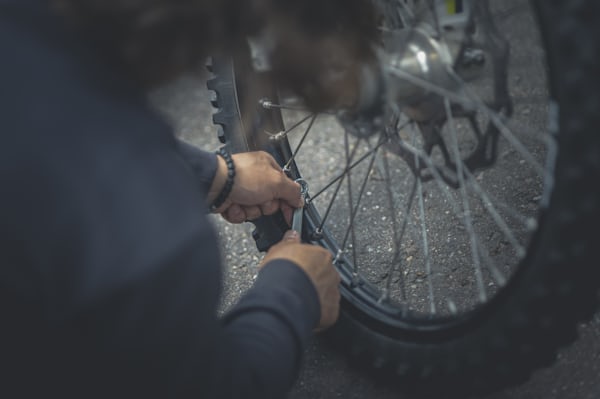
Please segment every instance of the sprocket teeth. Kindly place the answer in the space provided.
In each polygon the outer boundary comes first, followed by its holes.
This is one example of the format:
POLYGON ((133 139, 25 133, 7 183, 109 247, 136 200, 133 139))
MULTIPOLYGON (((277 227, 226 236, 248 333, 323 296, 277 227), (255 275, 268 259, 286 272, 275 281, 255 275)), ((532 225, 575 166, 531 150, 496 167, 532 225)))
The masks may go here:
POLYGON ((209 79, 208 81, 207 79, 206 85, 209 90, 217 91, 218 84, 218 80, 216 79, 209 79))
POLYGON ((214 123, 222 126, 228 124, 226 123, 230 120, 230 116, 227 114, 221 109, 218 110, 218 111, 213 114, 212 118, 214 123))
POLYGON ((209 58, 206 62, 205 66, 207 70, 211 73, 214 73, 213 61, 212 58, 209 58))

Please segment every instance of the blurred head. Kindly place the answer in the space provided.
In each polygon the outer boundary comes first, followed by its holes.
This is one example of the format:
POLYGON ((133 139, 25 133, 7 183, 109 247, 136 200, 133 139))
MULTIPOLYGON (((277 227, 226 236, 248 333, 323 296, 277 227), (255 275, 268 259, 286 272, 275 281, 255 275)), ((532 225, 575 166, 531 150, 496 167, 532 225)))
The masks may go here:
POLYGON ((241 0, 50 0, 54 10, 68 19, 78 30, 122 60, 133 76, 148 86, 156 85, 181 73, 197 67, 209 53, 220 51, 234 45, 235 41, 255 30, 260 22, 257 14, 251 11, 254 2, 241 0))
POLYGON ((372 51, 372 43, 377 36, 372 0, 50 0, 57 12, 65 16, 86 34, 121 58, 134 77, 147 86, 159 84, 181 73, 197 67, 208 54, 233 51, 245 43, 245 37, 259 34, 266 29, 277 39, 272 62, 279 82, 303 96, 317 108, 322 108, 341 95, 337 90, 342 90, 348 79, 329 78, 354 67, 353 60, 368 58, 372 51))

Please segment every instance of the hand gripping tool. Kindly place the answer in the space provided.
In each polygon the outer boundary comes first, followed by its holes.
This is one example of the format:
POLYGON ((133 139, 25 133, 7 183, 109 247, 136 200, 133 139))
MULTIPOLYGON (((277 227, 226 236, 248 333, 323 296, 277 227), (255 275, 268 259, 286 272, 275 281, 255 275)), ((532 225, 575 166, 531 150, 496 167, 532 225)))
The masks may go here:
MULTIPOLYGON (((292 221, 292 230, 296 231, 301 237, 302 233, 303 217, 304 207, 299 208, 295 209, 293 214, 292 221)), ((301 185, 301 196, 304 201, 304 205, 306 205, 308 194, 308 184, 305 180, 300 178, 301 179, 294 180, 301 185)))

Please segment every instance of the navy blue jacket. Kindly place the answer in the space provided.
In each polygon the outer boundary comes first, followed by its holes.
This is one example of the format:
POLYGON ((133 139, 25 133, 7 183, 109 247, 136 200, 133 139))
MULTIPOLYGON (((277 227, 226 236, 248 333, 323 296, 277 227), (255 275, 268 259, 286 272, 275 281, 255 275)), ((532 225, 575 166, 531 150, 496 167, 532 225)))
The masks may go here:
POLYGON ((216 168, 216 156, 176 141, 169 126, 147 105, 144 93, 131 84, 121 70, 66 27, 34 1, 0 0, 0 397, 161 398, 185 397, 204 398, 266 398, 283 396, 293 382, 302 352, 319 318, 319 304, 314 286, 302 270, 288 261, 277 261, 263 267, 253 287, 225 317, 218 319, 216 312, 220 290, 220 256, 214 230, 205 214, 205 197, 216 168))

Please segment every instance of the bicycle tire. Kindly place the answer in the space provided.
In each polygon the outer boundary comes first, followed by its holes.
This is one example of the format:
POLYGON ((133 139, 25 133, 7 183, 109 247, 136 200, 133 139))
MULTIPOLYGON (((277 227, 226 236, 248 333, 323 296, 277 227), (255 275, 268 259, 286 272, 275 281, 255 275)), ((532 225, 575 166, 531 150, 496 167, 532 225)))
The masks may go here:
MULTIPOLYGON (((549 70, 550 93, 559 110, 559 151, 555 166, 554 187, 549 206, 542 216, 527 255, 508 285, 478 312, 470 314, 434 331, 397 327, 371 314, 369 307, 360 306, 354 290, 342 285, 342 309, 339 321, 328 333, 331 342, 352 357, 355 362, 405 389, 425 394, 442 391, 449 395, 488 392, 525 381, 533 370, 552 363, 559 348, 576 339, 578 323, 590 317, 597 307, 600 276, 596 254, 597 237, 593 234, 599 220, 600 194, 596 182, 600 181, 600 136, 594 134, 594 128, 599 126, 598 58, 593 41, 600 33, 594 18, 600 15, 600 6, 593 1, 580 1, 550 2, 538 1, 534 3, 544 40, 549 70)), ((271 94, 275 89, 266 76, 266 82, 249 81, 240 71, 249 71, 249 55, 240 50, 235 60, 214 60, 210 69, 214 75, 207 87, 216 93, 214 122, 221 127, 219 138, 235 152, 266 148, 249 132, 256 124, 275 132, 283 130, 283 121, 278 110, 254 109, 242 100, 243 93, 251 91, 244 85, 254 85, 254 92, 271 94)), ((280 217, 265 217, 258 221, 255 236, 259 249, 264 250, 280 238, 286 226, 280 217)), ((285 162, 280 153, 273 152, 281 164, 285 162)), ((259 93, 253 101, 263 97, 259 93)))

